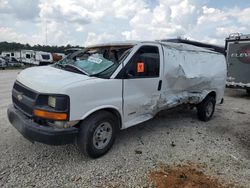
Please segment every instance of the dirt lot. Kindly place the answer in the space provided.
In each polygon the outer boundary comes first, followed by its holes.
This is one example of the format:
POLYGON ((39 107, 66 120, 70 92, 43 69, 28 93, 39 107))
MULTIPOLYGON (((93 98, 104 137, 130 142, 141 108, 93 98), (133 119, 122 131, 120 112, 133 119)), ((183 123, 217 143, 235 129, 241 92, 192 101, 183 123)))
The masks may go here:
POLYGON ((186 185, 192 186, 197 180, 197 173, 203 176, 198 176, 198 182, 205 181, 195 187, 206 187, 208 181, 214 183, 212 187, 219 187, 223 185, 226 187, 250 187, 250 96, 245 95, 245 91, 237 90, 226 90, 225 103, 217 106, 214 118, 209 122, 205 123, 197 120, 196 111, 179 108, 163 112, 158 115, 154 119, 142 124, 120 132, 116 141, 110 152, 103 157, 95 160, 89 159, 80 154, 74 145, 58 146, 49 146, 38 143, 32 144, 21 136, 8 122, 6 112, 7 107, 11 102, 11 88, 18 72, 17 70, 8 70, 4 71, 0 71, 0 187, 114 187, 168 187, 163 184, 155 184, 155 180, 161 183, 165 181, 162 176, 169 176, 176 187, 182 187, 186 185), (183 185, 179 182, 183 181, 193 181, 183 185), (194 164, 195 169, 189 168, 188 164, 194 164), (163 167, 168 170, 163 171, 163 167), (192 175, 192 169, 195 173, 192 175), (173 179, 177 181, 176 184, 173 179))

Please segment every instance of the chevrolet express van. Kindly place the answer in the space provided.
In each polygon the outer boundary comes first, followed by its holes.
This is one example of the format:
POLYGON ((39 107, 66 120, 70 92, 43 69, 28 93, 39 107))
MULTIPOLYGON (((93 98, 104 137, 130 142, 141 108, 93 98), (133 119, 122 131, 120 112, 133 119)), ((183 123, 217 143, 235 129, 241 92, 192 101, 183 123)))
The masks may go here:
POLYGON ((56 145, 66 144, 75 142, 83 153, 89 157, 96 158, 105 154, 112 146, 118 131, 138 124, 153 118, 155 114, 162 110, 168 109, 183 104, 193 105, 197 107, 198 118, 203 121, 207 121, 212 118, 216 104, 221 102, 223 98, 226 78, 226 64, 224 55, 211 50, 187 44, 159 41, 150 42, 118 43, 91 46, 72 54, 52 65, 28 68, 19 73, 13 86, 12 95, 13 104, 8 109, 8 117, 11 124, 27 139, 47 144, 56 145))

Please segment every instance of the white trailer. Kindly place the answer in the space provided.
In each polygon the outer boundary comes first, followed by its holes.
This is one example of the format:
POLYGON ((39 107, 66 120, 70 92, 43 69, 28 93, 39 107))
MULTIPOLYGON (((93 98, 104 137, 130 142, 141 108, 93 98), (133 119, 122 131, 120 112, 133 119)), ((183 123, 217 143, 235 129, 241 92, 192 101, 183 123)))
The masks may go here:
POLYGON ((11 123, 24 137, 34 141, 57 145, 76 142, 80 150, 86 155, 94 158, 102 156, 111 148, 118 130, 127 128, 151 119, 160 111, 184 104, 196 106, 198 118, 203 121, 207 121, 211 119, 214 113, 215 105, 223 101, 227 68, 224 54, 187 44, 158 41, 152 42, 146 42, 107 44, 92 46, 68 56, 54 65, 29 68, 22 71, 17 76, 12 92, 13 105, 8 108, 8 116, 11 123))
POLYGON ((237 33, 236 34, 232 34, 227 38, 226 39, 226 56, 228 67, 228 72, 227 87, 232 88, 246 89, 247 93, 250 94, 250 34, 246 35, 245 35, 237 33))
POLYGON ((21 51, 3 51, 1 54, 2 57, 5 57, 12 58, 12 57, 18 60, 19 62, 21 55, 21 51))
POLYGON ((22 63, 26 64, 37 65, 47 65, 53 63, 53 58, 51 53, 47 52, 40 51, 28 50, 22 50, 18 51, 3 51, 1 54, 2 57, 13 58, 15 58, 22 63))
POLYGON ((52 54, 48 52, 37 51, 31 50, 21 50, 21 56, 20 61, 25 64, 42 65, 47 65, 53 63, 53 61, 52 54))

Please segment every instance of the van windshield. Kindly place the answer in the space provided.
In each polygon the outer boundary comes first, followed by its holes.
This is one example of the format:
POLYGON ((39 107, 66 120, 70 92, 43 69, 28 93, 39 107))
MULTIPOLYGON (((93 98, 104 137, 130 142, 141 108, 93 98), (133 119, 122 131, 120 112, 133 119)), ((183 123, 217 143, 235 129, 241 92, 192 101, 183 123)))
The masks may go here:
POLYGON ((132 46, 107 46, 103 47, 99 47, 87 48, 83 50, 79 51, 76 52, 63 59, 54 65, 57 67, 63 68, 63 69, 71 71, 85 74, 89 76, 110 77, 111 75, 116 69, 124 58, 125 52, 132 48, 132 46))

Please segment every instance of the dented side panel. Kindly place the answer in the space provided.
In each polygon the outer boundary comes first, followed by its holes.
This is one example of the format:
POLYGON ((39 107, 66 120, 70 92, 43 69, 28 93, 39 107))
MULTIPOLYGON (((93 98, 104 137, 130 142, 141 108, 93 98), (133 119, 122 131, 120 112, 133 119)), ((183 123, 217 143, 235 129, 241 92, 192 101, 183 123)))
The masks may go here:
POLYGON ((137 124, 145 121, 153 117, 156 112, 158 111, 161 92, 158 89, 159 82, 163 76, 163 54, 161 44, 144 43, 143 44, 137 45, 132 53, 136 53, 138 49, 142 46, 147 45, 158 47, 159 52, 160 62, 159 77, 150 77, 130 79, 123 79, 123 108, 124 124, 123 129, 137 124))
POLYGON ((157 89, 158 81, 159 83, 159 78, 147 78, 143 79, 125 79, 124 82, 124 124, 125 128, 140 123, 149 119, 153 117, 153 112, 158 110, 158 105, 159 100, 160 96, 160 92, 157 89))
POLYGON ((171 48, 164 47, 164 66, 164 76, 163 89, 161 97, 161 108, 164 108, 176 106, 180 104, 187 103, 196 104, 200 102, 212 91, 216 91, 216 100, 218 104, 223 97, 226 79, 226 64, 224 56, 216 53, 210 53, 198 51, 199 50, 193 51, 179 50, 171 48))
MULTIPOLYGON (((145 79, 134 81, 133 86, 129 88, 124 87, 124 92, 131 91, 130 95, 137 95, 131 104, 131 102, 126 103, 124 107, 124 116, 126 116, 126 112, 132 111, 127 118, 125 117, 124 128, 126 128, 149 119, 153 117, 158 112, 161 110, 171 108, 183 104, 198 104, 212 91, 216 92, 216 100, 219 104, 222 98, 223 98, 226 80, 226 64, 225 57, 221 54, 209 51, 201 48, 193 47, 189 45, 182 44, 173 48, 174 46, 162 45, 160 78, 147 82, 145 79), (143 89, 143 82, 150 86, 152 83, 156 90, 158 80, 162 80, 162 88, 159 93, 155 93, 146 89, 143 89), (140 112, 138 113, 132 113, 134 112, 140 112)), ((125 79, 125 83, 130 81, 125 79)))

